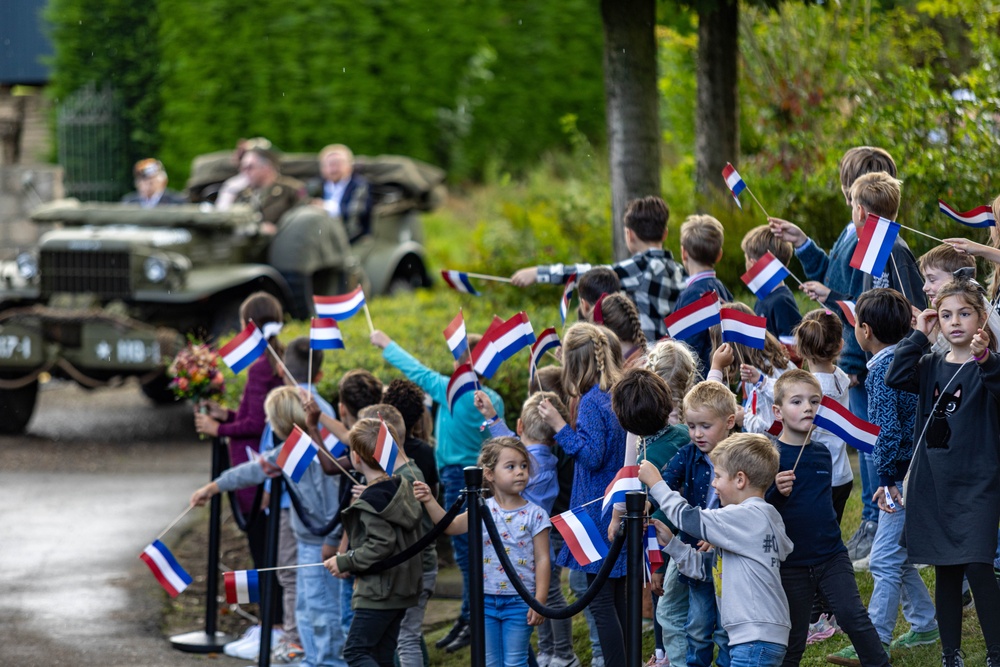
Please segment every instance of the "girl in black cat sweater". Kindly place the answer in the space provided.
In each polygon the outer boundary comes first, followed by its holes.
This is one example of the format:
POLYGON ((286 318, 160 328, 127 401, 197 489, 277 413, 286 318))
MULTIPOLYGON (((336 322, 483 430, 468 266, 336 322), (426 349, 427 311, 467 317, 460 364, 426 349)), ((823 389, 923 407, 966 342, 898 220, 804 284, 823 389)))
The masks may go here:
POLYGON ((1000 667, 1000 591, 991 566, 997 546, 997 526, 1000 522, 1000 357, 989 350, 989 335, 984 329, 986 318, 982 287, 973 280, 954 280, 938 292, 935 310, 924 310, 917 320, 917 328, 896 347, 894 359, 885 377, 887 386, 919 394, 913 455, 906 496, 905 540, 911 561, 936 566, 936 601, 945 667, 963 666, 960 649, 962 608, 961 591, 963 574, 968 577, 988 651, 988 666, 1000 667), (936 322, 951 346, 949 351, 931 355, 928 335, 936 322))

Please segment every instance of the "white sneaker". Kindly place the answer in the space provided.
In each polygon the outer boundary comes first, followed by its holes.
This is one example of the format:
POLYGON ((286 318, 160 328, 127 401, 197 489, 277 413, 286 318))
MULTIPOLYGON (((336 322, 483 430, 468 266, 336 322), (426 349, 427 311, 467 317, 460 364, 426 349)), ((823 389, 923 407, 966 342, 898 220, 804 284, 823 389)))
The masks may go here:
MULTIPOLYGON (((231 644, 226 645, 223 652, 232 657, 248 660, 258 658, 260 653, 260 629, 257 625, 257 631, 254 637, 247 640, 241 641, 230 651, 231 644)), ((271 643, 272 647, 277 646, 284 633, 281 629, 273 629, 271 643)))
POLYGON ((235 651, 246 643, 256 643, 259 647, 259 642, 261 629, 261 625, 253 625, 248 628, 240 638, 226 644, 223 648, 224 654, 233 657, 237 657, 235 651))

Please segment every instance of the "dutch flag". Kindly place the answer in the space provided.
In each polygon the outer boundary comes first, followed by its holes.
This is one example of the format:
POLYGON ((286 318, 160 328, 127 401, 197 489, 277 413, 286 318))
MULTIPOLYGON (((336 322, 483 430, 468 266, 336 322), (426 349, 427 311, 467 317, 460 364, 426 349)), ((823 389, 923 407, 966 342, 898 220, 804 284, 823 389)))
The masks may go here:
POLYGON ((841 309, 847 321, 852 327, 856 327, 856 306, 854 301, 844 300, 835 302, 841 309))
POLYGON ((258 603, 260 598, 258 570, 248 570, 246 571, 232 571, 224 573, 224 585, 227 604, 243 604, 258 603))
POLYGON ((949 217, 958 222, 967 226, 977 228, 984 228, 996 226, 996 220, 994 215, 990 206, 980 206, 964 213, 956 211, 942 200, 938 200, 940 211, 949 217))
POLYGON ((577 274, 575 273, 570 275, 564 287, 564 291, 560 303, 560 314, 563 325, 565 324, 571 300, 576 287, 577 279, 577 274))
POLYGON ((780 260, 773 256, 772 252, 766 252, 741 278, 758 299, 762 299, 772 292, 790 273, 780 260))
POLYGON ((220 354, 233 373, 237 374, 247 367, 263 354, 267 347, 267 342, 260 330, 252 322, 247 324, 244 330, 220 349, 220 354))
POLYGON ((286 440, 277 458, 276 463, 282 470, 294 483, 298 483, 309 466, 318 454, 318 449, 311 439, 296 425, 292 433, 286 440))
POLYGON ((706 330, 712 326, 720 323, 720 305, 718 295, 715 291, 711 291, 692 303, 676 311, 664 319, 670 337, 679 340, 683 340, 693 335, 706 330))
POLYGON ((338 321, 346 320, 356 314, 365 304, 365 295, 360 284, 355 290, 344 295, 334 296, 322 296, 314 295, 313 299, 317 315, 322 318, 331 318, 338 321))
POLYGON ((624 503, 626 499, 626 493, 630 491, 637 491, 641 490, 641 484, 638 478, 639 466, 626 466, 621 469, 609 485, 607 486, 602 504, 602 514, 606 514, 608 510, 612 508, 615 503, 624 503))
POLYGON ((738 343, 756 349, 764 349, 766 340, 766 318, 748 314, 734 308, 722 308, 720 313, 722 336, 723 342, 738 343))
POLYGON ((378 434, 374 453, 374 457, 386 474, 391 475, 394 473, 396 460, 398 455, 398 447, 394 439, 388 429, 384 421, 380 420, 380 429, 378 434))
POLYGON ((533 344, 536 340, 531 324, 526 313, 522 311, 513 316, 492 332, 492 339, 497 349, 504 360, 509 359, 522 349, 533 344))
POLYGON ((815 428, 823 428, 841 438, 848 444, 860 451, 871 453, 880 433, 880 427, 857 417, 832 398, 824 396, 813 420, 815 428))
POLYGON ((320 350, 344 349, 344 345, 341 333, 339 327, 334 319, 330 318, 313 318, 311 321, 310 334, 310 348, 320 350))
POLYGON ((444 330, 443 334, 447 344, 456 361, 460 360, 468 349, 467 330, 461 310, 444 330))
POLYGON ((648 525, 646 531, 646 549, 649 563, 652 569, 662 566, 664 562, 662 551, 657 539, 655 528, 653 525, 648 525))
POLYGON ((581 506, 555 516, 551 520, 552 524, 562 536, 572 555, 581 566, 585 566, 597 561, 601 560, 607 556, 608 550, 600 531, 592 519, 581 506))
POLYGON ((534 380, 536 371, 545 353, 561 346, 557 331, 553 326, 543 331, 531 348, 531 359, 529 371, 529 386, 534 380))
POLYGON ((321 425, 320 428, 320 433, 323 443, 327 450, 333 457, 338 458, 347 454, 347 448, 345 444, 330 431, 326 427, 321 425))
POLYGON ((870 274, 875 278, 881 277, 900 229, 900 224, 870 213, 859 236, 858 244, 850 262, 850 266, 870 274))
POLYGON ((454 407, 459 397, 478 388, 478 378, 470 363, 465 363, 458 366, 449 381, 446 392, 449 412, 454 412, 454 407))
POLYGON ((443 279, 449 287, 459 292, 469 294, 475 296, 479 296, 479 292, 472 286, 469 277, 466 273, 452 270, 442 270, 441 273, 443 279))
POLYGON ((139 558, 144 561, 162 586, 171 597, 175 597, 186 589, 192 582, 192 578, 178 563, 168 548, 160 540, 156 540, 145 548, 139 558))
POLYGON ((730 190, 735 201, 742 211, 742 206, 738 197, 741 192, 746 188, 746 184, 730 162, 728 162, 722 172, 724 178, 727 186, 730 190))

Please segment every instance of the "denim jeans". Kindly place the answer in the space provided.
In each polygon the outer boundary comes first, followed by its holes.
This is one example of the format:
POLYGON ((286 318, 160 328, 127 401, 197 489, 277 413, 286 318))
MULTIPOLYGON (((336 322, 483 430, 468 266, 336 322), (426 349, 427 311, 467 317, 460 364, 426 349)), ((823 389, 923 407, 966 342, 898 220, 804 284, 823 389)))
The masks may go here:
MULTIPOLYGON (((547 654, 569 660, 574 657, 572 630, 572 618, 559 620, 546 619, 538 629, 538 648, 540 654, 547 654)), ((563 594, 561 578, 562 567, 555 564, 555 555, 562 549, 564 542, 562 536, 556 531, 550 531, 550 541, 551 549, 550 558, 551 566, 550 583, 547 601, 547 606, 554 609, 561 609, 566 607, 567 603, 563 594)))
MULTIPOLYGON (((592 652, 592 661, 601 664, 603 663, 603 654, 595 622, 589 606, 584 608, 584 613, 589 629, 589 636, 592 652)), ((583 597, 588 588, 587 574, 581 571, 569 569, 569 584, 571 590, 577 598, 583 597)))
POLYGON ((865 609, 860 597, 852 565, 845 549, 824 562, 810 566, 790 567, 782 565, 780 572, 783 587, 788 601, 791 626, 787 650, 782 664, 786 667, 798 666, 805 648, 810 614, 815 594, 818 590, 827 601, 841 628, 849 637, 858 654, 861 664, 867 667, 889 667, 888 657, 865 609))
POLYGON ((707 582, 692 582, 687 586, 689 603, 686 628, 687 638, 687 655, 686 660, 688 667, 711 667, 716 645, 719 649, 715 664, 719 667, 729 667, 730 661, 728 646, 728 635, 722 626, 714 589, 713 581, 707 582))
MULTIPOLYGON (((878 479, 873 460, 870 454, 859 451, 858 456, 862 487, 862 521, 878 521, 879 509, 877 503, 872 499, 878 486, 878 479)), ((862 381, 860 384, 849 389, 849 405, 852 413, 862 419, 868 421, 868 400, 867 391, 862 381)))
POLYGON ((484 598, 485 614, 485 628, 486 662, 487 667, 526 667, 528 663, 528 654, 530 639, 533 629, 527 622, 528 606, 519 595, 496 595, 486 594, 484 598))
MULTIPOLYGON (((469 599, 468 595, 469 583, 468 534, 452 535, 452 541, 454 556, 457 565, 462 573, 463 585, 460 618, 469 621, 469 599)), ((443 488, 444 498, 444 506, 446 510, 456 501, 461 492, 465 488, 464 467, 460 465, 449 465, 441 467, 439 473, 440 482, 443 488)))
POLYGON ((348 635, 352 623, 354 612, 352 606, 352 601, 354 589, 355 577, 351 575, 346 578, 340 580, 341 584, 340 595, 340 623, 342 632, 344 637, 348 635))
MULTIPOLYGON (((345 635, 341 628, 340 594, 343 582, 321 567, 308 567, 296 569, 297 581, 296 617, 299 635, 305 654, 303 667, 345 667, 346 663, 343 658, 345 635)), ((320 563, 322 546, 300 542, 298 544, 298 563, 320 563)))
POLYGON ((875 583, 868 610, 872 622, 883 644, 890 644, 897 619, 899 606, 901 601, 904 617, 914 631, 925 632, 936 629, 935 606, 928 590, 916 567, 908 562, 906 549, 899 544, 905 521, 905 510, 901 508, 894 513, 880 512, 878 527, 874 540, 870 557, 870 570, 875 583))
POLYGON ((362 608, 356 610, 345 645, 344 654, 349 667, 394 667, 394 659, 399 628, 406 609, 391 609, 387 610, 362 608))
POLYGON ((656 619, 663 635, 664 649, 672 667, 686 667, 687 651, 686 625, 688 610, 688 586, 679 580, 677 564, 671 559, 668 564, 664 579, 664 593, 656 607, 656 619))
POLYGON ((730 647, 731 667, 780 667, 787 648, 780 644, 761 641, 754 641, 740 644, 730 647))
POLYGON ((407 609, 400 626, 397 644, 397 650, 400 667, 423 667, 424 663, 423 650, 421 644, 423 633, 422 626, 428 601, 433 594, 435 588, 437 576, 437 569, 430 571, 424 571, 422 577, 422 586, 417 605, 407 609))

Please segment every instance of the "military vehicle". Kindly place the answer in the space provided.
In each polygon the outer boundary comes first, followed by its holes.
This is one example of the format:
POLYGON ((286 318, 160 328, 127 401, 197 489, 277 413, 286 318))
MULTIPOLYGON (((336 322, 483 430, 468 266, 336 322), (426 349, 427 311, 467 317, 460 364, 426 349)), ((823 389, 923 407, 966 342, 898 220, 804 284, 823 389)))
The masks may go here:
MULTIPOLYGON (((144 209, 134 205, 59 201, 44 205, 31 214, 34 222, 49 229, 41 235, 37 247, 0 263, 0 433, 23 432, 34 410, 40 377, 62 377, 90 388, 137 376, 145 394, 158 403, 173 401, 163 369, 190 333, 208 340, 238 327, 238 306, 249 293, 262 290, 274 294, 296 318, 310 314, 293 310, 295 300, 282 273, 287 270, 309 275, 315 294, 339 295, 363 283, 368 295, 429 284, 418 211, 431 209, 439 199, 443 173, 428 165, 416 165, 405 157, 366 160, 375 198, 371 235, 349 245, 342 223, 315 206, 301 205, 284 214, 275 237, 261 234, 258 213, 243 205, 217 212, 205 199, 205 191, 226 178, 227 169, 216 170, 216 176, 195 181, 189 196, 200 203, 144 209)), ((311 167, 318 174, 315 157, 299 156, 300 173, 311 167)), ((204 175, 197 167, 214 161, 198 159, 194 175, 204 175)))

